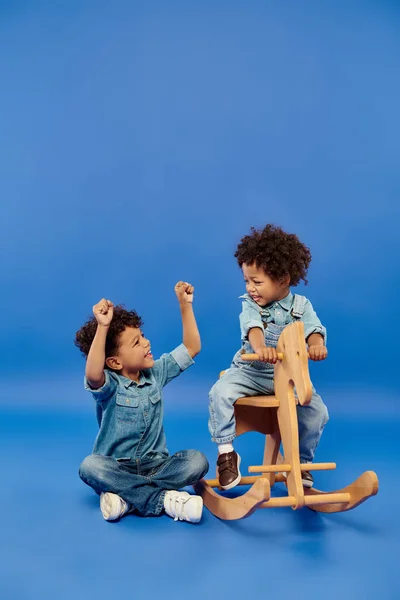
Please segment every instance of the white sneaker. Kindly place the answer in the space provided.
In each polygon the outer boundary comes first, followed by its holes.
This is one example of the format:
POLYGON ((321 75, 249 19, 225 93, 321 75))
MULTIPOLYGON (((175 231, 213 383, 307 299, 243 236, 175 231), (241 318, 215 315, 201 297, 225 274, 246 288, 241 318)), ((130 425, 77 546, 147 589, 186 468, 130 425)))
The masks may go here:
POLYGON ((164 505, 165 511, 170 517, 174 518, 174 521, 183 520, 193 523, 198 523, 201 519, 203 507, 203 500, 201 496, 191 495, 187 492, 167 491, 164 500, 164 505))
POLYGON ((108 521, 113 521, 118 519, 128 512, 131 507, 126 501, 116 494, 109 492, 101 493, 100 498, 100 508, 104 519, 108 521))

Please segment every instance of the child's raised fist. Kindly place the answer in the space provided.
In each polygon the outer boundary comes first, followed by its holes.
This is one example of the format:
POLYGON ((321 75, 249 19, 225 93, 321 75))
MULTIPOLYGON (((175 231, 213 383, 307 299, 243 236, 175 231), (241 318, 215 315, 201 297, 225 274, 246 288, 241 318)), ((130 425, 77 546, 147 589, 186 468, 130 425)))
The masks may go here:
POLYGON ((179 281, 175 286, 175 292, 180 303, 181 304, 189 303, 193 303, 194 292, 194 288, 190 283, 179 281))
POLYGON ((113 317, 113 306, 114 306, 112 302, 103 298, 100 302, 93 306, 93 313, 99 325, 106 326, 110 325, 113 317))

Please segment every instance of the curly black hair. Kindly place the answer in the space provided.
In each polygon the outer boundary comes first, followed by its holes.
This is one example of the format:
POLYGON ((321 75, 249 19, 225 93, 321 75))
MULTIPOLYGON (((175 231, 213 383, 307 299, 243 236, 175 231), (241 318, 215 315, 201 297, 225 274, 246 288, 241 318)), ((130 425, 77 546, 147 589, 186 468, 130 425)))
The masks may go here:
POLYGON ((251 265, 255 263, 258 268, 262 268, 274 281, 286 276, 290 275, 290 286, 297 286, 301 279, 307 284, 306 274, 311 260, 311 253, 308 247, 301 242, 295 234, 286 233, 279 227, 268 223, 263 230, 258 230, 252 227, 250 234, 243 237, 240 242, 234 255, 237 259, 239 266, 242 267, 243 263, 251 265))
MULTIPOLYGON (((113 311, 113 317, 107 334, 105 352, 107 358, 116 354, 119 346, 119 336, 127 327, 140 328, 143 326, 143 321, 136 311, 129 311, 122 305, 115 305, 113 311)), ((93 315, 77 332, 75 338, 75 344, 80 350, 83 355, 87 357, 97 329, 97 321, 93 315)))

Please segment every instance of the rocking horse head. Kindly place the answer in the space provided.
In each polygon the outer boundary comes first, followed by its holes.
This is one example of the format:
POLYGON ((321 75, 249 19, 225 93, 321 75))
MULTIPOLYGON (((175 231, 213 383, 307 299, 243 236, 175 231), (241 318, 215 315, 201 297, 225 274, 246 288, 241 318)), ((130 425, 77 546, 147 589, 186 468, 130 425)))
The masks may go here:
POLYGON ((288 384, 295 387, 298 398, 300 404, 309 404, 312 394, 312 387, 309 374, 308 361, 308 356, 304 334, 304 325, 300 320, 285 327, 279 339, 277 347, 277 352, 283 354, 282 360, 276 365, 275 376, 275 381, 279 378, 285 377, 288 384))

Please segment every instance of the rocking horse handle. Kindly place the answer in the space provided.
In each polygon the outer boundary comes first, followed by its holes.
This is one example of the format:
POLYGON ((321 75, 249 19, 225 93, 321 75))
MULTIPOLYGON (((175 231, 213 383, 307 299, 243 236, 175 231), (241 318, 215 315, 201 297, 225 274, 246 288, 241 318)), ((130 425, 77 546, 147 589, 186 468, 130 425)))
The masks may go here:
MULTIPOLYGON (((245 353, 241 355, 240 358, 245 361, 258 361, 259 359, 259 355, 254 353, 245 353)), ((283 360, 283 353, 277 353, 278 359, 279 361, 283 360)))
MULTIPOLYGON (((249 354, 243 353, 240 358, 245 361, 255 361, 259 360, 259 356, 258 354, 248 353, 249 354)), ((279 351, 277 354, 278 360, 282 361, 284 356, 283 353, 279 353, 279 351)))

